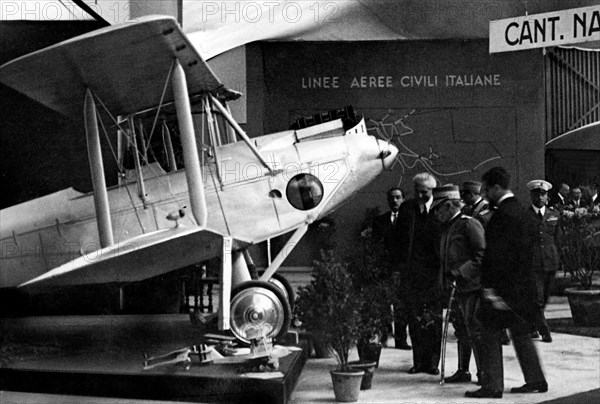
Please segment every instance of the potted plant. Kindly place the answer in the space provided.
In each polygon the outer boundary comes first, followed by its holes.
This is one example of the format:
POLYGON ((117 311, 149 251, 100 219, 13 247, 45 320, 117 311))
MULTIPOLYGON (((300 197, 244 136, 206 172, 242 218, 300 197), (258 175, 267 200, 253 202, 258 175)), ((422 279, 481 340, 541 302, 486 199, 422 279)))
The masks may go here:
POLYGON ((331 251, 322 252, 322 259, 315 262, 315 267, 312 274, 312 279, 308 285, 299 288, 296 302, 295 313, 302 326, 310 333, 320 335, 336 359, 338 364, 337 368, 331 371, 332 380, 336 401, 345 402, 357 401, 359 389, 364 372, 352 369, 349 365, 350 352, 358 337, 360 314, 359 316, 360 300, 353 287, 351 277, 345 264, 336 259, 331 251))
POLYGON ((596 212, 589 213, 584 209, 573 212, 563 211, 563 228, 564 232, 561 242, 560 255, 564 267, 574 281, 578 282, 578 287, 565 289, 565 294, 567 295, 574 323, 580 326, 590 326, 600 324, 600 286, 594 283, 594 276, 600 267, 600 213, 596 212))
POLYGON ((349 267, 356 293, 362 297, 361 301, 360 334, 358 344, 359 357, 363 360, 374 360, 378 363, 382 346, 381 337, 387 334, 393 319, 391 305, 399 307, 397 288, 392 273, 393 273, 389 255, 385 248, 382 238, 374 234, 372 224, 374 217, 378 216, 379 212, 377 208, 365 211, 365 220, 363 224, 358 247, 353 252, 349 259, 349 267))

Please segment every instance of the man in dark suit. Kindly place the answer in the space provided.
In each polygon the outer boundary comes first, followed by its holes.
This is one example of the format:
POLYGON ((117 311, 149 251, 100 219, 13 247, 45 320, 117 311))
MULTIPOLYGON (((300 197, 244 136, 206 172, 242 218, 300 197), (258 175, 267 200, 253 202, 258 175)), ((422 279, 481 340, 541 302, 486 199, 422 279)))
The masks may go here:
POLYGON ((559 187, 557 192, 553 195, 548 205, 554 208, 560 212, 564 209, 565 206, 569 204, 569 199, 570 189, 569 185, 565 183, 561 183, 559 187))
POLYGON ((538 331, 544 342, 553 342, 544 314, 544 310, 549 296, 549 291, 557 270, 560 266, 560 258, 557 246, 562 234, 562 228, 560 222, 560 213, 552 207, 547 207, 548 191, 553 187, 550 183, 543 180, 534 180, 527 183, 527 187, 530 191, 531 205, 527 210, 537 225, 537 236, 533 251, 532 267, 535 277, 537 292, 537 302, 540 309, 534 325, 535 329, 533 337, 537 337, 538 331))
POLYGON ((568 204, 564 206, 564 210, 574 211, 585 206, 582 199, 582 186, 575 186, 571 188, 570 197, 568 201, 568 204))
MULTIPOLYGON (((384 247, 389 254, 392 261, 392 265, 396 266, 396 257, 397 219, 398 213, 401 206, 404 201, 404 193, 399 187, 394 187, 387 191, 387 201, 390 211, 376 217, 373 222, 373 233, 375 237, 383 239, 384 247)), ((411 346, 407 342, 406 322, 403 318, 403 314, 399 312, 394 312, 397 318, 394 323, 394 330, 395 346, 397 349, 410 350, 411 346)), ((381 339, 385 346, 387 342, 387 334, 383 334, 381 339)))
POLYGON ((437 279, 439 267, 439 249, 441 225, 429 210, 433 201, 432 191, 436 184, 435 178, 428 173, 419 173, 413 179, 415 197, 401 205, 398 220, 398 237, 396 246, 401 287, 401 295, 406 307, 413 352, 413 366, 408 372, 412 374, 419 373, 439 374, 439 369, 442 317, 442 306, 440 300, 440 292, 437 288, 437 279))
POLYGON ((531 324, 535 320, 538 310, 536 302, 536 287, 531 265, 531 257, 536 235, 535 225, 531 217, 509 189, 510 176, 503 167, 493 167, 482 176, 483 187, 488 200, 497 207, 486 229, 486 248, 481 270, 482 299, 480 317, 483 327, 483 340, 482 364, 485 375, 481 390, 467 391, 464 396, 476 398, 502 398, 504 387, 501 336, 503 327, 509 329, 515 350, 526 384, 510 391, 514 393, 547 392, 548 386, 539 359, 537 351, 530 337, 531 324))
POLYGON ((600 205, 600 198, 598 195, 598 189, 600 188, 600 184, 596 183, 589 186, 586 195, 582 196, 583 202, 583 206, 590 212, 598 212, 600 205))

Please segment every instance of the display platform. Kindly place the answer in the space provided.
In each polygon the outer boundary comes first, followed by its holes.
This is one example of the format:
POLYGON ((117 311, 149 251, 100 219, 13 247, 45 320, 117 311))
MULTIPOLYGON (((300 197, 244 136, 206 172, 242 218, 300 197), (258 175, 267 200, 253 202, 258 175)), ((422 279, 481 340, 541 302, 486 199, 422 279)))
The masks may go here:
POLYGON ((279 360, 279 374, 260 373, 252 374, 247 363, 227 363, 229 358, 202 365, 195 355, 188 371, 181 365, 169 365, 143 370, 144 354, 160 355, 185 346, 198 337, 189 324, 186 316, 178 316, 175 320, 170 316, 95 316, 95 318, 83 317, 53 317, 1 320, 6 337, 0 352, 0 390, 58 394, 196 402, 240 403, 287 403, 308 356, 306 344, 301 343, 279 360))

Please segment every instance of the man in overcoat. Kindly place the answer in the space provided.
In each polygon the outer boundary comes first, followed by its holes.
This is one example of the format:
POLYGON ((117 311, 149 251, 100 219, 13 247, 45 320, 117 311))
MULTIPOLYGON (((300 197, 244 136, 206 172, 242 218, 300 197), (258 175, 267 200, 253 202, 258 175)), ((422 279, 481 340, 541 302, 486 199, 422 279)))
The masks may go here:
POLYGON ((482 176, 483 188, 489 201, 497 207, 486 229, 486 248, 481 271, 482 297, 481 308, 479 312, 483 327, 483 342, 482 363, 485 375, 481 390, 467 391, 464 396, 476 398, 502 398, 504 387, 501 336, 503 327, 509 329, 518 361, 524 376, 525 382, 523 386, 511 389, 512 393, 546 392, 548 387, 540 362, 537 351, 530 337, 531 325, 537 316, 536 291, 535 281, 531 267, 531 257, 536 235, 535 225, 530 216, 509 189, 510 175, 503 167, 493 167, 482 176))
POLYGON ((458 369, 455 374, 445 379, 445 383, 459 383, 471 381, 471 375, 469 371, 471 352, 473 351, 478 371, 478 378, 481 383, 483 379, 481 371, 480 355, 482 340, 482 326, 476 315, 476 310, 479 304, 480 292, 480 271, 485 248, 485 240, 484 229, 479 221, 460 212, 463 207, 458 187, 453 184, 434 189, 432 209, 435 216, 445 226, 441 236, 440 251, 440 266, 439 279, 440 287, 445 288, 447 284, 455 287, 455 299, 457 304, 448 309, 457 311, 452 318, 458 345, 458 369))
POLYGON ((558 247, 562 233, 562 227, 560 221, 561 214, 552 207, 548 207, 548 191, 552 188, 552 184, 543 180, 534 180, 527 183, 527 187, 530 191, 531 204, 527 210, 536 224, 537 236, 532 255, 532 267, 535 277, 537 292, 537 302, 539 310, 535 323, 534 338, 539 331, 544 342, 552 342, 551 334, 544 314, 544 310, 549 296, 549 292, 556 273, 560 266, 560 259, 558 247))
POLYGON ((398 220, 399 231, 396 248, 398 252, 398 266, 401 288, 401 296, 405 303, 413 352, 413 366, 409 369, 409 374, 424 373, 435 375, 439 374, 439 369, 442 317, 442 307, 437 282, 439 266, 439 248, 441 224, 436 220, 430 210, 433 201, 432 191, 436 184, 435 178, 428 173, 419 173, 413 179, 415 197, 401 205, 398 220))

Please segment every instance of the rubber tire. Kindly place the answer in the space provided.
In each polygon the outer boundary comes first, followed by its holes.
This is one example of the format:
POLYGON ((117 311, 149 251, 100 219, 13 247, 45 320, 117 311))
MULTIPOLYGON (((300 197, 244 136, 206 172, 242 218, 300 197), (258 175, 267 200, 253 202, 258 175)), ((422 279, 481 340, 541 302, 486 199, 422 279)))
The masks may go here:
MULTIPOLYGON (((295 293, 293 288, 288 280, 283 275, 276 272, 271 278, 276 280, 280 282, 283 286, 284 287, 287 294, 289 305, 290 303, 290 308, 293 310, 295 303, 295 293)), ((262 276, 264 274, 264 270, 259 273, 259 276, 262 276)))
POLYGON ((284 314, 283 312, 284 318, 282 327, 278 334, 273 337, 273 340, 280 340, 284 338, 287 333, 291 323, 292 311, 288 300, 283 292, 278 286, 270 282, 256 280, 252 280, 240 284, 233 288, 231 292, 231 301, 239 293, 244 290, 249 288, 258 287, 266 289, 274 293, 281 303, 283 308, 284 314))

